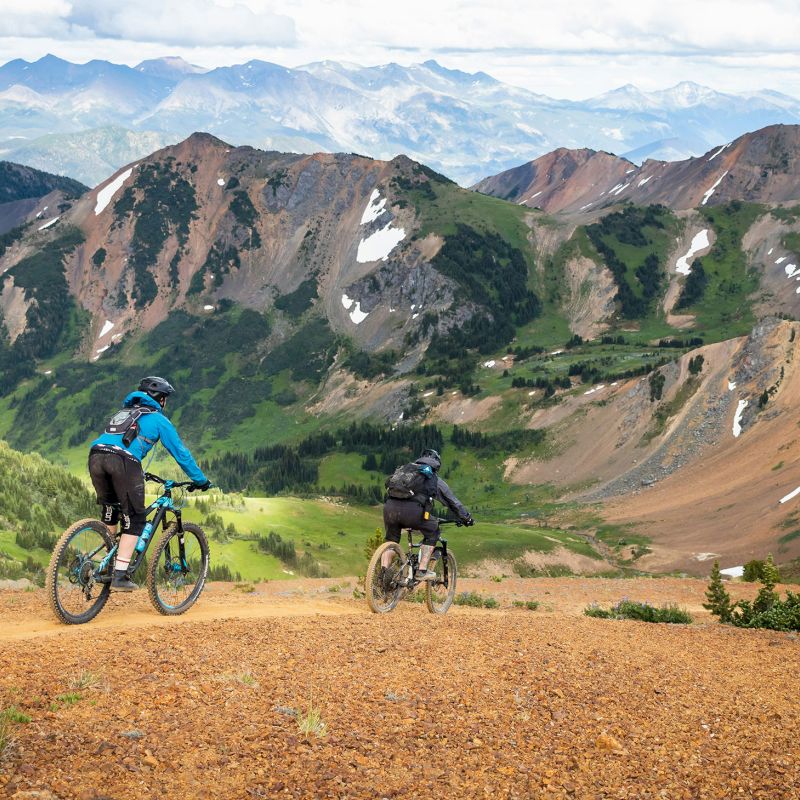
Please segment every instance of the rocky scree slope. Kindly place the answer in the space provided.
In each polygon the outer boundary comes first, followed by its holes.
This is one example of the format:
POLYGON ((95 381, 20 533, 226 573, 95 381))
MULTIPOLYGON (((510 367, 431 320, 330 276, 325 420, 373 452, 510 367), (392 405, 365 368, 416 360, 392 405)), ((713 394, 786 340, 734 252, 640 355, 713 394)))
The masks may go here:
POLYGON ((750 335, 696 349, 642 378, 617 383, 569 398, 552 412, 540 411, 531 416, 530 425, 551 430, 563 447, 552 460, 514 463, 508 474, 517 483, 550 481, 585 500, 604 502, 604 516, 618 524, 636 523, 636 532, 652 538, 652 553, 637 561, 637 566, 658 570, 679 569, 706 575, 710 558, 719 557, 730 567, 772 552, 783 562, 800 556, 800 514, 792 495, 800 485, 800 440, 797 436, 797 394, 800 389, 800 324, 771 318, 757 324, 750 335))

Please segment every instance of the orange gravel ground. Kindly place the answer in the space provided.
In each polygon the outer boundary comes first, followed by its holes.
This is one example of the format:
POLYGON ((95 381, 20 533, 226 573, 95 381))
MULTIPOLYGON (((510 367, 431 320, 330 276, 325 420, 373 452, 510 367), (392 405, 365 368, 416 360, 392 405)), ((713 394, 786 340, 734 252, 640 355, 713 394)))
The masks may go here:
MULTIPOLYGON (((164 619, 148 609, 145 594, 113 598, 96 623, 70 629, 49 622, 43 592, 0 592, 0 709, 12 705, 31 716, 31 723, 12 726, 13 741, 0 761, 0 796, 20 800, 210 798, 384 798, 424 796, 443 798, 756 798, 786 800, 800 798, 798 673, 800 669, 800 639, 794 634, 739 630, 714 624, 704 613, 692 627, 588 619, 579 613, 589 600, 608 603, 625 595, 658 603, 673 599, 697 612, 705 584, 691 580, 513 579, 498 583, 464 580, 459 587, 494 595, 503 605, 498 611, 455 608, 443 618, 427 615, 424 605, 404 603, 391 616, 368 615, 365 604, 326 590, 334 581, 275 582, 244 596, 218 584, 209 587, 194 610, 180 619, 164 619), (307 710, 310 702, 320 711, 327 735, 303 735, 289 709, 307 710), (511 599, 540 599, 543 607, 533 612, 509 608, 511 599)), ((751 596, 754 587, 735 585, 735 596, 751 596)))

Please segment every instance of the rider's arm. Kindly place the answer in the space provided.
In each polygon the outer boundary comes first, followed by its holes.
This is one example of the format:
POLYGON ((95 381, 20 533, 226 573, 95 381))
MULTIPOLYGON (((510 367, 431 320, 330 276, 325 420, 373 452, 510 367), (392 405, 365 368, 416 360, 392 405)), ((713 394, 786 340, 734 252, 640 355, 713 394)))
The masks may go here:
POLYGON ((173 424, 164 415, 158 415, 159 435, 162 443, 190 479, 196 483, 202 484, 207 482, 207 478, 197 464, 188 448, 184 445, 173 424))
POLYGON ((458 499, 450 489, 446 482, 442 479, 438 477, 437 499, 451 510, 461 520, 465 520, 470 518, 470 513, 466 508, 458 499))

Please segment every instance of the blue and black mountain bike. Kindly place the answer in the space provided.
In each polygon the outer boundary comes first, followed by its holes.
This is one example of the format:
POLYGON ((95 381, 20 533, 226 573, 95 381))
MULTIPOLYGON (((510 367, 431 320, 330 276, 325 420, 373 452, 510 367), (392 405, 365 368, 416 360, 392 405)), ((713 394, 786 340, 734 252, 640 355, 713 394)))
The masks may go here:
MULTIPOLYGON (((184 490, 192 491, 193 482, 175 482, 146 472, 145 479, 163 486, 160 496, 147 508, 148 520, 138 540, 128 572, 132 575, 144 561, 146 553, 160 525, 162 530, 147 568, 147 586, 150 599, 157 612, 166 615, 181 615, 196 602, 204 587, 209 566, 209 546, 204 532, 199 526, 182 521, 182 504, 179 497, 173 498, 173 492, 181 496, 184 490)), ((108 600, 115 556, 118 545, 118 536, 98 519, 84 519, 75 523, 62 534, 54 549, 46 576, 46 587, 51 608, 59 620, 66 624, 80 624, 88 622, 98 615, 108 600)))

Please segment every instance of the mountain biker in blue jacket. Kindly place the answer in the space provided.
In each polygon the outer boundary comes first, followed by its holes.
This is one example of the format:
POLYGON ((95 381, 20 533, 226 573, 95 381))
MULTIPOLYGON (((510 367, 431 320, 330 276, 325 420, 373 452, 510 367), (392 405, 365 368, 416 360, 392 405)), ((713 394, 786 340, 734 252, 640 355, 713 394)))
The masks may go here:
POLYGON ((122 530, 110 586, 115 590, 130 591, 138 588, 127 573, 137 540, 146 522, 145 487, 141 461, 157 442, 161 441, 197 489, 208 489, 211 484, 181 440, 174 426, 163 412, 169 395, 174 392, 174 388, 163 378, 153 376, 142 379, 137 390, 125 396, 122 411, 114 416, 103 434, 91 443, 88 465, 90 476, 97 495, 97 501, 102 507, 102 521, 110 527, 116 526, 121 516, 122 530))

